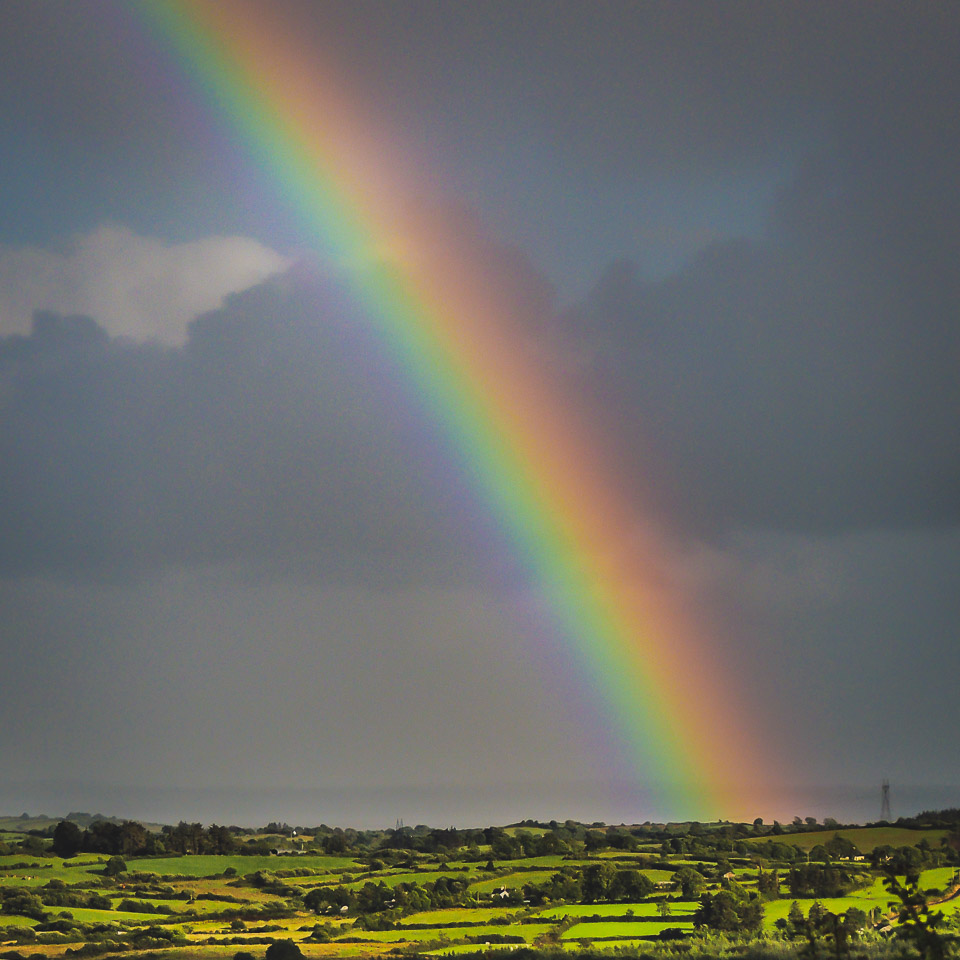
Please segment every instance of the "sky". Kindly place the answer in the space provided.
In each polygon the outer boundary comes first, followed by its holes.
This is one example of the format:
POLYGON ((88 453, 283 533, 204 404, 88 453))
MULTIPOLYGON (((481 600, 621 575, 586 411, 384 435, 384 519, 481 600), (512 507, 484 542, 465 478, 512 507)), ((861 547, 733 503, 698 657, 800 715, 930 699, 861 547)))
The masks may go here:
MULTIPOLYGON (((390 245, 350 262, 302 216, 303 195, 277 177, 177 58, 142 4, 9 0, 0 7, 0 399, 0 813, 87 811, 164 822, 487 825, 525 818, 639 823, 678 816, 661 789, 669 764, 638 765, 625 733, 608 707, 606 680, 584 670, 590 637, 563 643, 545 615, 541 583, 456 457, 360 296, 374 268, 395 261, 390 245)), ((960 378, 960 192, 957 185, 960 10, 954 3, 477 3, 281 1, 235 4, 235 17, 266 16, 295 41, 286 53, 320 101, 349 105, 351 125, 332 138, 362 142, 349 174, 391 171, 376 196, 430 224, 424 269, 472 277, 511 324, 510 353, 549 379, 592 440, 646 551, 648 580, 704 625, 690 649, 712 665, 715 700, 763 747, 737 817, 878 819, 881 781, 890 781, 893 816, 960 804, 960 378)), ((694 691, 672 711, 712 724, 694 691)), ((728 815, 694 796, 684 816, 728 815)))

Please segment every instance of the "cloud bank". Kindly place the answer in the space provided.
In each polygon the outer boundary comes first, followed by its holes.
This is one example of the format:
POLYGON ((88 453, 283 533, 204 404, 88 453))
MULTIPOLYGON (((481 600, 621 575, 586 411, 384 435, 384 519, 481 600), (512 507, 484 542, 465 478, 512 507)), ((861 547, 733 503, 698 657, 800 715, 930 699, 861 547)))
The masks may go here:
POLYGON ((207 237, 194 241, 171 243, 138 235, 126 227, 102 226, 90 233, 70 240, 63 249, 0 246, 0 334, 27 333, 34 310, 94 316, 109 334, 172 344, 184 343, 188 322, 201 313, 218 308, 227 295, 241 291, 289 268, 291 261, 254 240, 238 236, 207 237))

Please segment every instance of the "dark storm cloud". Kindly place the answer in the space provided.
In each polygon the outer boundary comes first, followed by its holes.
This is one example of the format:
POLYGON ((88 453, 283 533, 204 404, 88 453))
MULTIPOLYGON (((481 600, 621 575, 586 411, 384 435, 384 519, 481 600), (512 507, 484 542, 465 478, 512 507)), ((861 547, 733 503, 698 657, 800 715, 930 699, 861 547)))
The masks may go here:
MULTIPOLYGON (((605 815, 603 803, 554 782, 559 768, 607 785, 622 770, 578 665, 566 658, 522 572, 509 567, 492 522, 347 287, 304 268, 248 291, 195 321, 185 346, 161 347, 108 336, 107 330, 180 344, 183 319, 255 279, 214 282, 206 265, 202 306, 179 264, 243 260, 217 240, 241 238, 284 254, 316 246, 289 215, 300 195, 284 196, 129 3, 8 0, 0 5, 0 244, 18 309, 14 331, 35 307, 95 317, 39 315, 31 333, 0 340, 0 645, 18 680, 0 701, 0 753, 10 809, 90 807, 132 816, 258 820, 338 817, 391 823, 433 783, 445 798, 422 817, 460 823, 467 791, 480 819, 522 816, 605 815), (77 242, 106 232, 109 269, 70 265, 77 242), (508 780, 538 784, 515 810, 508 780), (213 243, 224 257, 193 255, 181 240, 213 243), (241 795, 252 782, 276 784, 277 796, 241 795), (135 293, 149 302, 136 319, 125 306, 135 293), (312 791, 283 809, 281 792, 312 791)), ((467 273, 516 322, 528 354, 554 371, 644 503, 672 510, 651 566, 716 628, 727 676, 738 679, 767 739, 786 746, 799 778, 815 784, 949 782, 958 768, 957 739, 928 734, 958 727, 955 672, 960 509, 959 322, 960 7, 952 2, 481 2, 303 0, 271 4, 377 137, 416 214, 437 203, 433 268, 467 273), (554 288, 576 307, 557 315, 554 288)), ((876 804, 797 809, 755 813, 876 816, 876 804)), ((633 787, 618 820, 645 810, 633 787)))
MULTIPOLYGON (((419 162, 426 189, 468 194, 494 222, 504 222, 567 271, 579 260, 598 263, 597 241, 616 242, 611 254, 627 253, 647 228, 628 223, 656 210, 668 229, 692 233, 680 246, 688 253, 701 226, 691 211, 663 212, 659 197, 675 208, 690 194, 709 204, 730 184, 769 182, 813 145, 844 133, 852 119, 882 118, 895 109, 914 125, 913 142, 919 154, 947 120, 957 87, 958 18, 953 4, 847 3, 841 6, 800 3, 563 3, 361 3, 287 3, 276 10, 337 77, 397 157, 419 162)), ((161 48, 132 5, 10 1, 0 9, 0 32, 7 42, 0 63, 0 101, 5 171, 0 233, 17 242, 45 240, 110 219, 141 230, 195 236, 202 230, 252 234, 273 247, 289 244, 296 233, 278 212, 277 198, 161 48)), ((883 149, 885 134, 878 123, 876 149, 883 149)))
POLYGON ((421 2, 384 5, 371 0, 349 4, 294 3, 288 7, 314 42, 346 67, 390 113, 412 113, 419 126, 429 117, 451 124, 479 150, 510 145, 484 139, 496 129, 552 143, 570 167, 605 178, 624 175, 632 178, 653 166, 675 173, 677 166, 702 169, 735 161, 753 164, 784 149, 783 137, 817 133, 808 123, 905 84, 943 81, 936 73, 954 73, 958 23, 949 3, 848 2, 841 7, 800 3, 741 2, 736 4, 603 2, 588 4, 539 0, 522 4, 506 1, 454 6, 421 2))
POLYGON ((366 319, 338 284, 312 279, 304 271, 234 297, 226 308, 196 320, 184 349, 168 349, 109 339, 91 318, 37 315, 31 335, 0 340, 0 390, 4 411, 0 433, 0 570, 9 575, 57 570, 89 573, 131 571, 175 562, 244 559, 272 560, 283 566, 303 562, 334 576, 426 575, 431 566, 454 571, 482 546, 481 525, 471 525, 471 499, 440 451, 423 412, 370 332, 366 319))
POLYGON ((620 424, 631 423, 668 462, 662 472, 677 485, 683 510, 710 525, 729 522, 804 529, 915 523, 949 524, 960 521, 960 383, 956 375, 960 341, 957 307, 960 302, 960 203, 955 187, 958 120, 932 85, 922 94, 909 83, 854 117, 830 150, 810 157, 778 197, 765 238, 713 243, 679 274, 657 283, 642 283, 629 263, 613 265, 585 303, 567 316, 611 405, 619 407, 620 424))

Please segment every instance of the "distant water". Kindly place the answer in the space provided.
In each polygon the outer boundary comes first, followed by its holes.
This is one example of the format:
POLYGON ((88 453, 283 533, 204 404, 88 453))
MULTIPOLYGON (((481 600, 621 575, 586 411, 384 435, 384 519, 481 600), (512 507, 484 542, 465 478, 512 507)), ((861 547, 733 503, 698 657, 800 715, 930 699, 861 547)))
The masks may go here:
MULTIPOLYGON (((0 784, 0 815, 42 814, 57 817, 73 809, 153 822, 174 823, 181 820, 255 826, 274 821, 305 826, 327 825, 363 828, 393 827, 398 818, 408 825, 475 827, 519 821, 523 819, 617 823, 658 822, 679 819, 660 792, 631 783, 486 783, 467 785, 427 785, 417 784, 255 788, 247 786, 195 787, 152 787, 94 783, 44 781, 0 784)), ((841 822, 860 823, 878 820, 881 812, 881 784, 782 789, 770 808, 754 811, 768 823, 775 819, 788 823, 795 816, 832 817, 841 822)), ((901 785, 892 781, 890 795, 892 820, 928 809, 960 807, 960 785, 901 785)), ((704 821, 717 819, 717 812, 703 810, 695 817, 704 821)))

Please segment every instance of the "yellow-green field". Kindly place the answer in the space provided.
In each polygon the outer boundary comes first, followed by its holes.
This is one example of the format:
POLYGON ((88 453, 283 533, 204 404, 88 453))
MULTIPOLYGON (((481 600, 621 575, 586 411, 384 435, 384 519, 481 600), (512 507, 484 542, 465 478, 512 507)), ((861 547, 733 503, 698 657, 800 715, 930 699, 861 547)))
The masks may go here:
POLYGON ((947 835, 946 830, 920 830, 889 826, 804 832, 767 838, 797 846, 806 853, 816 846, 825 844, 837 834, 855 844, 862 854, 867 855, 877 846, 890 846, 895 848, 903 846, 914 846, 924 840, 934 847, 939 846, 941 839, 947 835))
MULTIPOLYGON (((126 857, 116 876, 105 875, 109 857, 85 853, 69 860, 30 852, 0 857, 0 927, 6 931, 4 942, 22 956, 59 957, 85 943, 120 942, 131 959, 148 952, 168 960, 231 960, 240 949, 261 960, 270 941, 293 940, 307 958, 379 956, 390 952, 446 954, 516 948, 516 943, 496 943, 505 938, 531 945, 556 944, 556 949, 575 950, 592 943, 597 950, 628 949, 650 951, 664 930, 693 935, 698 898, 682 898, 672 879, 680 868, 691 867, 703 874, 705 892, 717 893, 718 860, 734 861, 735 896, 757 896, 758 867, 745 859, 755 839, 748 824, 738 855, 731 843, 700 859, 693 854, 665 856, 659 843, 644 858, 612 849, 595 850, 596 832, 590 834, 590 855, 582 838, 566 854, 499 860, 478 852, 479 844, 432 852, 368 848, 352 855, 269 856, 265 855, 126 857), (618 903, 612 878, 652 860, 659 868, 641 870, 652 882, 669 885, 645 898, 618 903), (597 877, 606 877, 607 889, 587 891, 597 877), (660 915, 662 898, 668 897, 670 915, 660 915), (498 899, 502 887, 509 891, 509 904, 498 899), (443 877, 463 881, 459 884, 436 883, 443 877), (113 909, 99 909, 106 899, 113 909)), ((870 882, 844 896, 820 900, 824 908, 836 914, 855 907, 868 914, 878 906, 884 919, 894 915, 881 876, 866 863, 845 865, 845 884, 869 875, 870 882)), ((928 864, 945 861, 938 840, 946 831, 913 831, 899 827, 839 831, 865 850, 881 842, 895 847, 928 839, 921 851, 928 864)), ((764 905, 763 930, 775 936, 793 901, 787 891, 788 864, 770 862, 763 869, 779 869, 781 898, 764 905)), ((955 866, 944 865, 926 868, 920 886, 938 899, 954 889, 955 866)), ((821 831, 777 837, 807 850, 831 837, 832 832, 821 831)), ((960 917, 960 896, 939 905, 947 917, 960 917)), ((684 848, 701 851, 712 834, 699 834, 684 848)), ((799 900, 805 916, 815 901, 799 900)), ((678 824, 663 839, 683 833, 678 824)))

